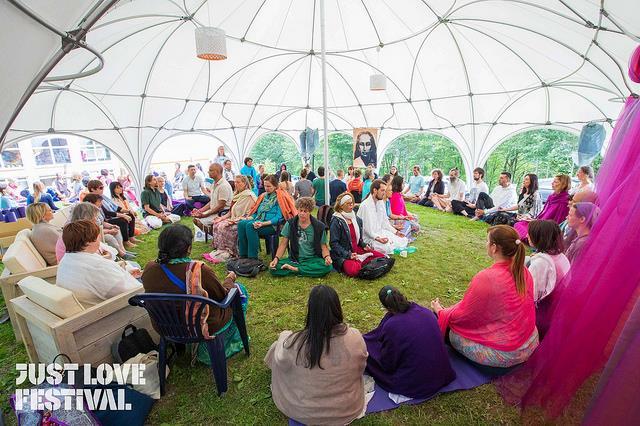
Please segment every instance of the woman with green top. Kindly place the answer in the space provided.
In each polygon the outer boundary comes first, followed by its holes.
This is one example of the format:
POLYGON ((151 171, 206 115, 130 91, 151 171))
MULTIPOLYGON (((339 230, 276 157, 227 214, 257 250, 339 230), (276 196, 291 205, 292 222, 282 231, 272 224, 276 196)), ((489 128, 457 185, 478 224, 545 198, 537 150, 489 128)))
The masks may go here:
POLYGON ((328 245, 326 225, 311 216, 314 206, 314 200, 309 197, 302 197, 295 202, 298 215, 286 222, 282 230, 280 243, 275 256, 270 265, 272 275, 277 276, 298 275, 312 277, 323 277, 332 270, 332 261, 328 245), (281 258, 288 247, 289 258, 281 258))

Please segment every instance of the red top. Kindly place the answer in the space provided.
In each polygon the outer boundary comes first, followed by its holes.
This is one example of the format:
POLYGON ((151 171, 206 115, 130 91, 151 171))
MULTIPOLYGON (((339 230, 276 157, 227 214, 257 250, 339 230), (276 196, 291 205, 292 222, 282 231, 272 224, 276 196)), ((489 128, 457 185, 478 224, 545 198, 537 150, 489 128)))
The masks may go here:
POLYGON ((462 300, 456 304, 439 312, 438 317, 438 322, 443 335, 449 328, 464 337, 477 343, 502 351, 512 351, 523 345, 533 334, 535 327, 535 308, 533 296, 533 279, 527 268, 524 268, 525 274, 525 293, 522 297, 517 292, 514 279, 509 268, 511 262, 499 262, 488 268, 481 271, 474 276, 462 300))

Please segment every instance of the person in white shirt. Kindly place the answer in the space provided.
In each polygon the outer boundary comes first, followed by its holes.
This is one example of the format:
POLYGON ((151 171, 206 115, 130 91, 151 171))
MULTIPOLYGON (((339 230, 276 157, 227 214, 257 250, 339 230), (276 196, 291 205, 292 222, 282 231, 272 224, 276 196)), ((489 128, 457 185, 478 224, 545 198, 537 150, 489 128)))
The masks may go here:
POLYGON ((209 196, 205 195, 209 190, 205 187, 204 180, 196 174, 197 170, 196 166, 192 165, 189 165, 187 171, 187 176, 182 180, 185 203, 188 209, 190 210, 194 209, 194 203, 199 202, 206 205, 210 200, 209 196))
POLYGON ((460 174, 458 167, 454 167, 449 172, 449 180, 447 192, 444 194, 433 193, 431 198, 434 207, 442 211, 452 211, 451 204, 451 200, 463 201, 465 196, 466 188, 465 182, 459 178, 460 174))
POLYGON ((233 196, 233 190, 230 185, 223 177, 223 169, 221 165, 217 163, 212 163, 209 167, 208 173, 210 177, 214 182, 211 187, 211 199, 206 205, 199 209, 192 210, 192 217, 194 217, 194 223, 200 222, 201 224, 206 225, 213 223, 214 219, 222 214, 226 213, 230 207, 233 196))
POLYGON ((592 167, 587 165, 587 166, 580 166, 575 176, 581 181, 569 191, 570 198, 581 192, 594 191, 594 183, 593 185, 594 173, 592 167))
POLYGON ((484 201, 481 201, 477 207, 478 202, 478 198, 481 193, 488 194, 489 190, 487 185, 483 180, 485 173, 484 169, 478 167, 473 170, 473 177, 474 181, 471 186, 469 193, 469 197, 465 201, 451 200, 451 206, 453 214, 458 214, 469 217, 474 217, 476 208, 485 208, 484 201))
POLYGON ((142 286, 136 278, 141 277, 141 270, 133 269, 129 272, 117 263, 103 258, 98 252, 100 245, 100 229, 94 222, 87 220, 80 220, 66 225, 63 230, 62 237, 66 251, 58 266, 56 285, 71 291, 84 307, 89 307, 100 303, 111 298, 142 286))
POLYGON ((562 232, 558 224, 551 220, 534 220, 530 222, 528 229, 528 239, 529 243, 537 252, 531 256, 527 266, 533 278, 534 284, 534 300, 537 304, 549 295, 570 269, 570 263, 563 251, 563 241, 562 232))
POLYGON ((500 174, 498 186, 495 187, 490 196, 485 193, 478 194, 478 198, 476 205, 475 216, 470 220, 483 220, 489 222, 493 219, 494 213, 509 208, 518 202, 518 198, 515 188, 511 183, 511 174, 505 171, 500 174))
POLYGON ((399 231, 394 228, 390 223, 387 215, 385 202, 384 200, 387 186, 382 180, 376 179, 371 185, 369 196, 361 203, 357 215, 363 221, 363 242, 373 248, 373 250, 386 254, 391 254, 397 248, 405 248, 408 244, 408 239, 399 231))
POLYGON ((226 159, 223 166, 224 167, 223 174, 223 179, 228 182, 232 187, 233 190, 233 184, 235 181, 235 175, 232 168, 232 163, 230 159, 226 159))

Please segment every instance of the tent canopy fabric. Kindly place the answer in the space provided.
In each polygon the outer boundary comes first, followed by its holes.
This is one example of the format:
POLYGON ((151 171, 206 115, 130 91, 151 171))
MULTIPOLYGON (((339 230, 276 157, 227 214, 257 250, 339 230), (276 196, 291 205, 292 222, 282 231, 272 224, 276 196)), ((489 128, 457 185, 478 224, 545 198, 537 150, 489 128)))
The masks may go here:
MULTIPOLYGON (((634 0, 325 0, 329 131, 351 132, 354 127, 379 127, 378 153, 382 153, 397 137, 410 131, 430 131, 448 137, 460 151, 469 177, 471 169, 484 163, 492 151, 507 137, 523 130, 547 126, 578 132, 587 121, 602 122, 610 130, 627 97, 639 88, 626 76, 626 65, 640 35, 640 5, 634 0), (369 91, 369 75, 384 74, 388 82, 386 91, 369 91)), ((238 164, 260 136, 273 131, 289 135, 299 146, 299 133, 306 128, 322 128, 319 2, 315 0, 183 0, 120 0, 89 29, 85 43, 104 57, 104 68, 90 77, 41 83, 12 122, 24 93, 43 67, 61 47, 60 37, 20 11, 13 0, 0 3, 0 39, 1 69, 0 128, 6 132, 2 145, 45 132, 70 133, 90 138, 112 149, 139 180, 149 168, 153 153, 164 141, 177 135, 193 133, 211 136, 214 147, 222 142, 238 164), (196 58, 194 29, 199 26, 215 26, 226 30, 228 60, 206 61, 196 58)), ((21 1, 53 27, 65 33, 82 26, 87 15, 104 6, 107 1, 21 1)), ((86 49, 74 49, 59 61, 49 75, 69 75, 95 68, 100 59, 86 49)))

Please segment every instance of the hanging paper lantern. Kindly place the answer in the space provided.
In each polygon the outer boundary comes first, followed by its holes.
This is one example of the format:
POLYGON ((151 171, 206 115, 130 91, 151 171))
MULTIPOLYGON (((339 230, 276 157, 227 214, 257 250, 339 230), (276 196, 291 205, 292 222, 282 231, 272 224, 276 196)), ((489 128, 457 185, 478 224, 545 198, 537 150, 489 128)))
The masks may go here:
POLYGON ((382 74, 373 74, 371 75, 370 76, 370 90, 375 91, 386 90, 386 76, 382 74))
POLYGON ((197 27, 195 31, 196 47, 197 57, 206 60, 223 60, 227 58, 226 39, 226 35, 224 30, 220 28, 210 27, 197 27))

